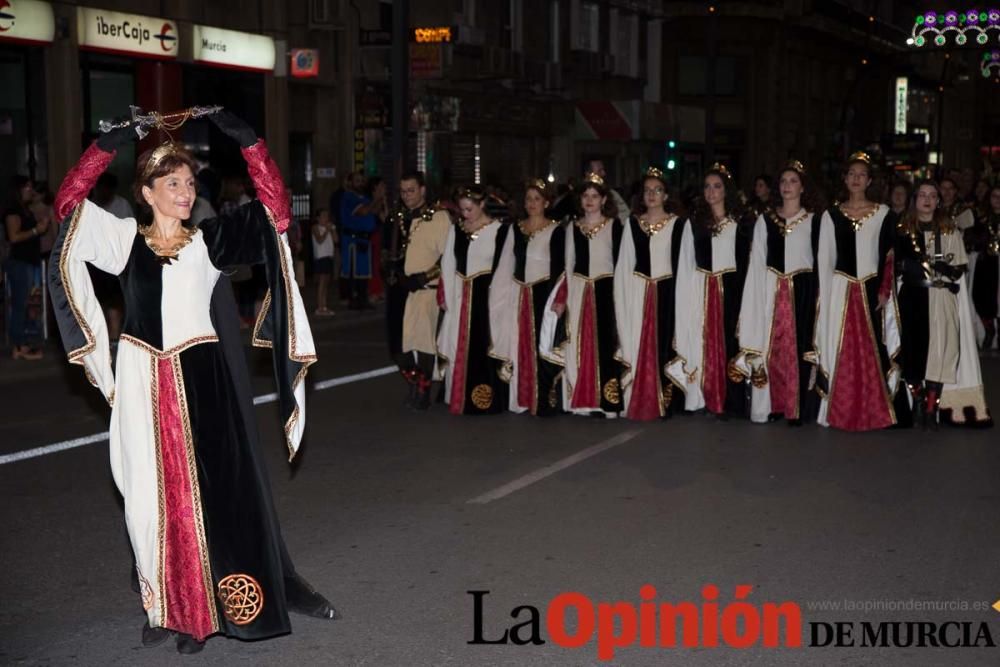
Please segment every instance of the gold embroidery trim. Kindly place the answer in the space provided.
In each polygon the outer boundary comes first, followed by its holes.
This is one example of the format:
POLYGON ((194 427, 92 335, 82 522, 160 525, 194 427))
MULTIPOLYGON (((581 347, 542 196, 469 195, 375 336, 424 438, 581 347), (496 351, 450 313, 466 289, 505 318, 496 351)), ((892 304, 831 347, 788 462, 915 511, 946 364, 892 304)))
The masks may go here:
POLYGON ((205 335, 192 338, 182 343, 165 350, 160 350, 142 341, 127 334, 121 334, 120 340, 125 341, 141 349, 157 359, 169 359, 189 348, 199 344, 211 342, 218 342, 219 338, 215 335, 205 335))
POLYGON ((159 614, 159 620, 161 627, 166 627, 168 620, 167 614, 164 576, 166 547, 165 542, 165 493, 163 477, 163 461, 161 435, 159 425, 159 394, 158 385, 159 375, 157 358, 150 356, 150 364, 151 382, 150 387, 153 434, 156 460, 158 513, 157 518, 157 583, 159 614))
MULTIPOLYGON (((288 357, 292 360, 303 364, 292 383, 292 391, 293 395, 306 376, 309 366, 317 360, 317 356, 313 354, 300 354, 296 347, 296 323, 294 313, 294 303, 292 292, 294 281, 290 279, 289 269, 280 237, 275 227, 272 213, 265 206, 265 211, 272 226, 273 232, 277 238, 279 260, 286 293, 286 308, 289 325, 289 336, 290 340, 288 357)), ((284 426, 286 445, 289 451, 289 462, 295 457, 295 451, 292 446, 290 435, 292 429, 298 421, 300 414, 300 408, 296 399, 294 409, 284 426)), ((297 284, 293 288, 297 290, 297 284)))
POLYGON ((68 358, 71 364, 83 365, 82 358, 93 352, 96 346, 95 338, 91 329, 80 311, 73 294, 72 283, 69 275, 68 264, 68 258, 72 251, 72 246, 77 234, 84 205, 80 204, 76 208, 70 220, 59 261, 59 268, 64 290, 73 315, 87 342, 81 347, 68 353, 68 358))
POLYGON ((140 594, 144 610, 148 611, 153 607, 155 600, 155 596, 150 583, 142 574, 137 565, 136 570, 140 590, 140 594))
POLYGON ((213 631, 219 631, 219 625, 213 597, 212 577, 207 544, 197 465, 182 367, 179 356, 174 355, 171 359, 179 411, 182 420, 187 470, 191 492, 192 510, 195 527, 197 543, 202 569, 203 584, 213 631))

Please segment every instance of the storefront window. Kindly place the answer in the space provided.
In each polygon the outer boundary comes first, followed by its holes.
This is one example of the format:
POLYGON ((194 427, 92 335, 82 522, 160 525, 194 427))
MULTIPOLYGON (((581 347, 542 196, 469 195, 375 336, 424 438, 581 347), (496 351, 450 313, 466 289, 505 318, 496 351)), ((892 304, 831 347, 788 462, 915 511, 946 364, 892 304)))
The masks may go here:
POLYGON ((47 153, 45 99, 41 49, 10 47, 0 48, 0 142, 0 183, 5 188, 14 174, 27 175, 37 182, 47 180, 47 153))

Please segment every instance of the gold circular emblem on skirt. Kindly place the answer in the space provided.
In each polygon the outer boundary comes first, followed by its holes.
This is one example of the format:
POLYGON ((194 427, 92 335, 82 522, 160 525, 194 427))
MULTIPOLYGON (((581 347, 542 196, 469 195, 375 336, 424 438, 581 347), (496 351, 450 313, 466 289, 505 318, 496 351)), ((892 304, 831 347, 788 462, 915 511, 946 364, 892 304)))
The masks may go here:
POLYGON ((662 405, 664 409, 668 409, 672 402, 674 390, 673 384, 670 381, 666 381, 663 386, 661 396, 662 405))
POLYGON ((471 393, 471 400, 474 406, 481 410, 485 410, 491 407, 493 400, 493 388, 485 384, 481 384, 474 387, 471 393))
POLYGON ((264 603, 263 591, 257 581, 248 574, 231 574, 219 581, 217 594, 222 604, 225 616, 232 623, 236 625, 245 625, 251 623, 262 611, 264 603))
POLYGON ((620 394, 620 386, 617 378, 613 378, 606 382, 603 388, 603 397, 610 403, 615 404, 619 404, 621 399, 620 394))

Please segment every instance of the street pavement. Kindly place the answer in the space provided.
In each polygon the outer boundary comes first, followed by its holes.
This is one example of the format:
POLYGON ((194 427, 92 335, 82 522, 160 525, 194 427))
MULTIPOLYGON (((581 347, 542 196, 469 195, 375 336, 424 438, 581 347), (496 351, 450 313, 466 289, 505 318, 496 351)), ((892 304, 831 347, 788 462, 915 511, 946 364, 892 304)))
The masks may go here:
MULTIPOLYGON (((307 436, 299 461, 287 464, 274 403, 256 408, 285 539, 300 572, 333 601, 344 617, 334 622, 293 616, 293 634, 261 643, 212 638, 198 656, 178 656, 172 642, 148 650, 140 645, 143 609, 129 587, 130 559, 121 508, 108 468, 107 441, 3 465, 0 474, 0 665, 493 665, 997 665, 1000 648, 810 648, 810 623, 855 622, 854 639, 860 645, 862 621, 973 622, 973 638, 981 622, 1000 644, 1000 614, 987 607, 1000 597, 1000 550, 995 527, 1000 498, 1000 451, 995 430, 889 431, 865 434, 688 417, 652 424, 567 417, 539 420, 526 416, 454 417, 440 404, 424 415, 403 407, 404 386, 395 374, 312 392, 309 398, 307 436), (692 648, 630 646, 601 662, 595 637, 577 649, 556 646, 546 625, 546 608, 561 592, 581 592, 595 603, 624 601, 637 607, 643 585, 654 585, 656 603, 703 602, 703 586, 717 585, 720 614, 735 600, 736 585, 754 587, 745 601, 758 610, 767 602, 798 602, 803 619, 802 648, 692 648), (541 645, 469 645, 475 633, 473 596, 467 591, 483 591, 483 639, 495 640, 513 625, 529 619, 525 605, 539 609, 541 645), (956 609, 890 610, 889 605, 932 602, 956 609), (884 606, 870 611, 829 609, 844 602, 884 606)), ((0 456, 105 431, 108 410, 80 372, 52 352, 44 363, 0 364, 4 417, 0 426, 0 456)), ((342 313, 315 326, 320 358, 309 374, 311 383, 387 366, 382 322, 376 314, 342 313)), ((1000 415, 1000 356, 982 361, 993 413, 1000 415)), ((266 354, 250 352, 256 394, 273 391, 266 354)))

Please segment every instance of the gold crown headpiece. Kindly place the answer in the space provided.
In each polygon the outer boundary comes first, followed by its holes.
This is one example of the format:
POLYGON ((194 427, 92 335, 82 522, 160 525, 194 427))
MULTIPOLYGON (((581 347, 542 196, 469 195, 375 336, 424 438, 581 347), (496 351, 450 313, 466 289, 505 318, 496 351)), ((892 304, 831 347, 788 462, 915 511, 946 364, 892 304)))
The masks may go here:
POLYGON ((605 186, 605 182, 603 178, 597 174, 593 172, 589 172, 584 175, 583 182, 585 184, 593 184, 603 188, 605 186))
POLYGON ((543 179, 539 178, 534 178, 529 180, 526 184, 526 189, 534 188, 538 190, 543 196, 547 196, 548 193, 547 190, 549 184, 543 179))
POLYGON ((871 166, 872 162, 870 156, 866 152, 862 151, 857 151, 848 156, 848 164, 855 162, 862 162, 871 166))
POLYGON ((708 171, 711 172, 717 172, 723 176, 728 180, 732 180, 732 176, 731 174, 725 165, 719 162, 714 162, 710 167, 708 171))
POLYGON ((485 193, 467 186, 459 189, 456 199, 469 199, 477 203, 482 202, 487 198, 485 193))
POLYGON ((663 171, 658 168, 654 166, 649 166, 644 173, 645 177, 651 178, 655 178, 665 182, 665 177, 663 171))
POLYGON ((802 162, 796 159, 792 159, 787 162, 785 166, 785 170, 792 170, 796 172, 801 175, 805 174, 805 168, 802 162))
POLYGON ((144 168, 141 180, 145 180, 156 168, 159 163, 168 156, 174 156, 180 154, 182 148, 171 141, 167 141, 153 150, 144 168))

